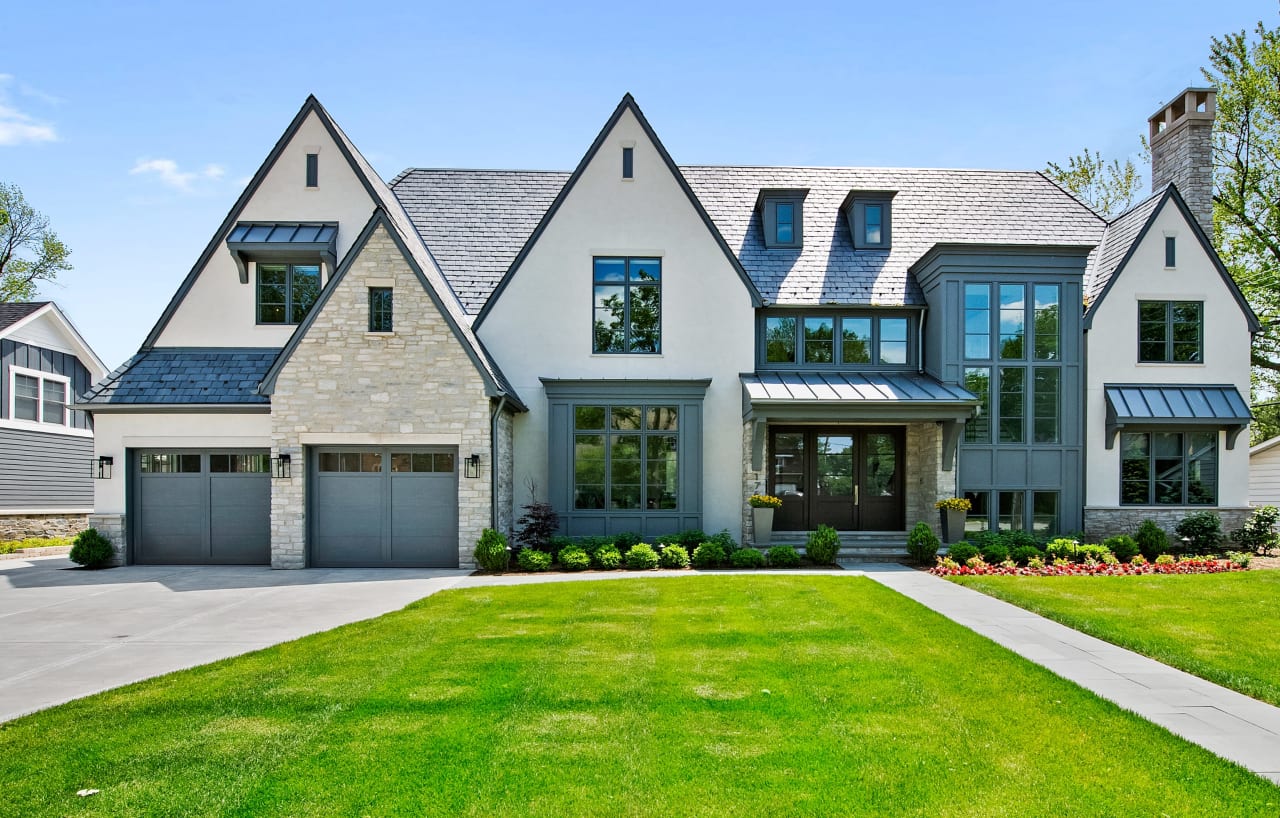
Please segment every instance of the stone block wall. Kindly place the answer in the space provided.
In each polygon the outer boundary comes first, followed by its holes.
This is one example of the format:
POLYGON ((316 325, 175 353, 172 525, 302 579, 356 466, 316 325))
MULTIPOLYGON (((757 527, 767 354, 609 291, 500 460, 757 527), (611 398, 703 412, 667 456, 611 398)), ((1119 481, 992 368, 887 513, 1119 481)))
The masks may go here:
POLYGON ((483 454, 480 479, 458 478, 459 565, 472 568, 474 544, 491 519, 491 405, 480 373, 385 228, 378 227, 320 311, 278 377, 272 400, 272 455, 291 453, 293 464, 291 480, 273 479, 271 519, 273 568, 305 567, 306 519, 306 474, 303 435, 319 434, 339 446, 341 435, 353 435, 353 442, 379 441, 378 445, 413 445, 427 436, 458 447, 459 462, 474 452, 483 454), (368 286, 393 287, 394 316, 392 333, 368 333, 368 286))
POLYGON ((496 530, 507 535, 509 540, 513 533, 514 517, 514 416, 505 410, 498 419, 496 445, 497 497, 496 530))
POLYGON ((33 515, 15 514, 0 514, 0 541, 33 538, 46 538, 73 537, 89 526, 87 514, 37 514, 33 515))
POLYGON ((127 553, 126 528, 126 515, 120 514, 94 514, 87 517, 87 527, 94 528, 111 542, 115 550, 113 558, 108 562, 108 566, 113 567, 126 565, 127 553))
POLYGON ((1241 527, 1246 519, 1252 514, 1253 509, 1248 507, 1207 507, 1203 508, 1181 507, 1160 508, 1142 507, 1138 508, 1086 507, 1084 511, 1085 536, 1088 540, 1098 542, 1107 537, 1123 534, 1132 534, 1144 520, 1151 519, 1172 536, 1177 524, 1189 514, 1207 510, 1216 513, 1221 518, 1223 534, 1229 536, 1230 532, 1241 527))

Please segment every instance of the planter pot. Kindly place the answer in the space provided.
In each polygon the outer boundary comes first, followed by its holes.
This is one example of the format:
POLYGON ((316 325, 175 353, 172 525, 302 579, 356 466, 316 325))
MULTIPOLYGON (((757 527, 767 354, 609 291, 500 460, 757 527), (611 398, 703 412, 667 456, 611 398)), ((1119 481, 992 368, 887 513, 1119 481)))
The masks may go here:
POLYGON ((966 511, 947 509, 939 509, 941 517, 941 524, 944 542, 950 544, 965 540, 965 524, 967 515, 966 511))
POLYGON ((767 546, 771 544, 775 508, 756 508, 752 507, 753 538, 755 547, 767 546))

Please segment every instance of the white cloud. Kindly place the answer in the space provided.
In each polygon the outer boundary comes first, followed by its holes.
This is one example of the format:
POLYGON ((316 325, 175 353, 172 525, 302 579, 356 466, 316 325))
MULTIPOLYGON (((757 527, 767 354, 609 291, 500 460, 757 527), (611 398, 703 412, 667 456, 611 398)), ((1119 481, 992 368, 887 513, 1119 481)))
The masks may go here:
POLYGON ((146 174, 153 174, 164 184, 182 192, 192 192, 195 183, 207 180, 217 180, 225 176, 225 168, 216 164, 208 164, 200 171, 182 171, 173 159, 139 159, 130 171, 131 175, 146 174))
MULTIPOLYGON (((10 99, 9 88, 15 84, 15 78, 9 74, 0 74, 0 146, 12 146, 24 144, 56 141, 58 137, 54 126, 50 123, 36 119, 14 106, 10 99)), ((47 102, 53 99, 24 85, 18 85, 20 95, 42 98, 47 102)))

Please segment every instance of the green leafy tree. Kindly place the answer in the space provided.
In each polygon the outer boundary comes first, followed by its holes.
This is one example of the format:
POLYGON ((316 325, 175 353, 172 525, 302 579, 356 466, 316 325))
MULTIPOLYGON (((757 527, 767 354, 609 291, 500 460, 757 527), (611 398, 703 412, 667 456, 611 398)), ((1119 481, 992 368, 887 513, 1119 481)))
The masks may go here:
POLYGON ((0 302, 24 301, 34 299, 40 282, 56 280, 58 273, 72 269, 68 259, 71 252, 50 228, 46 217, 27 204, 22 192, 17 186, 0 183, 0 302))
MULTIPOLYGON (((1086 148, 1083 153, 1068 158, 1066 168, 1054 162, 1047 163, 1044 173, 1104 217, 1110 219, 1116 217, 1131 206, 1143 187, 1143 178, 1132 159, 1127 159, 1122 163, 1117 158, 1107 162, 1099 153, 1086 148)), ((1149 155, 1147 142, 1141 139, 1143 156, 1149 155)))

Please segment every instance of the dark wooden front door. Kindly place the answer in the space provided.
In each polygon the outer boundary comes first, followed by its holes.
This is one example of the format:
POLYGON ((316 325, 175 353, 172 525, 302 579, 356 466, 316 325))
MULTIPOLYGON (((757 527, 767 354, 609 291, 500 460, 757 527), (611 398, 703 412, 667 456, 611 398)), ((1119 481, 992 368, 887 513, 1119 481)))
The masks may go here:
POLYGON ((775 427, 770 432, 769 492, 781 498, 784 503, 775 516, 774 528, 779 531, 812 530, 823 523, 840 530, 902 530, 904 523, 904 478, 903 433, 899 427, 809 427, 797 428, 775 427))

